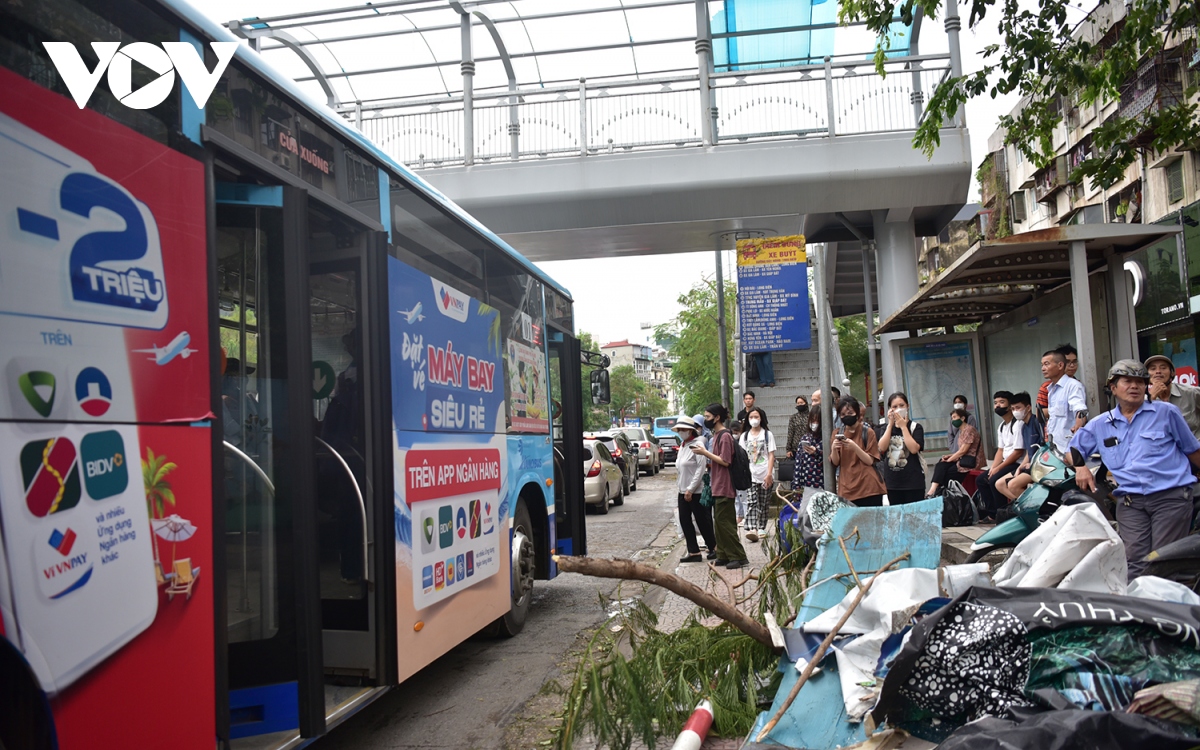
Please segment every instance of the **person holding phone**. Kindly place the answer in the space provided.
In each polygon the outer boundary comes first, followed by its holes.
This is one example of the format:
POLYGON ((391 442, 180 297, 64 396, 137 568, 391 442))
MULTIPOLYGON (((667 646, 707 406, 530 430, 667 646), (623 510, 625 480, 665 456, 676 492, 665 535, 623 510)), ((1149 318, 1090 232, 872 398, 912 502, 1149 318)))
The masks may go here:
POLYGON ((886 426, 879 438, 880 452, 886 451, 885 480, 890 505, 905 504, 923 499, 926 486, 924 467, 920 454, 924 446, 923 426, 909 418, 909 403, 904 393, 897 392, 888 397, 887 406, 886 426))
POLYGON ((792 491, 801 491, 805 488, 824 489, 823 447, 822 443, 821 414, 820 409, 812 409, 806 415, 806 422, 798 437, 796 447, 796 460, 791 487, 792 491))
POLYGON ((887 489, 875 466, 880 456, 878 444, 874 431, 862 422, 862 406, 853 396, 845 396, 836 405, 841 424, 831 444, 831 463, 839 468, 838 477, 838 495, 860 507, 880 507, 887 489))
POLYGON ((694 448, 694 452, 710 460, 709 471, 713 502, 714 528, 717 546, 717 558, 714 563, 735 570, 749 564, 748 558, 738 534, 734 503, 735 493, 730 469, 734 448, 734 438, 725 425, 729 418, 729 411, 724 405, 714 402, 707 407, 704 413, 704 425, 712 430, 711 450, 701 447, 694 448))

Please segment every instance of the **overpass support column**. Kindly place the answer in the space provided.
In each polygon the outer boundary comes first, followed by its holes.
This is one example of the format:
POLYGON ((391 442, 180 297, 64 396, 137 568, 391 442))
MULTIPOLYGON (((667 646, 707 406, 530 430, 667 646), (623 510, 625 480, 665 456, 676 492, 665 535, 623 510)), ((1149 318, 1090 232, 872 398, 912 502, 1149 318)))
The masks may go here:
POLYGON ((464 165, 469 166, 473 165, 474 157, 473 79, 475 71, 472 48, 472 28, 471 15, 460 10, 461 52, 461 70, 463 81, 463 96, 464 118, 463 145, 464 165))
POLYGON ((710 76, 712 45, 711 32, 707 0, 696 0, 696 38, 695 47, 697 55, 699 89, 701 109, 702 141, 704 146, 714 145, 714 125, 712 89, 710 83, 710 76))
MULTIPOLYGON (((876 211, 873 216, 876 251, 876 277, 878 289, 878 311, 881 320, 886 319, 900 308, 918 292, 917 263, 917 244, 911 212, 903 221, 888 221, 889 215, 896 212, 876 211)), ((900 366, 890 347, 890 341, 909 337, 906 332, 880 335, 883 387, 885 394, 901 390, 902 376, 900 366)))

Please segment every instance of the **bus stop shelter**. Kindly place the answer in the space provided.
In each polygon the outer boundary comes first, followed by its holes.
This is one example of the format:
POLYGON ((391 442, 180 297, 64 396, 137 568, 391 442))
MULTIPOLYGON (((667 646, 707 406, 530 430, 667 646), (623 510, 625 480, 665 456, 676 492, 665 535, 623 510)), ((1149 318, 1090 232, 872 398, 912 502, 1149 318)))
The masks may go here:
POLYGON ((1112 360, 1138 357, 1132 286, 1136 282, 1125 270, 1125 256, 1182 231, 1176 226, 1105 223, 1074 225, 1037 230, 976 244, 877 327, 877 334, 908 332, 913 337, 923 330, 940 329, 952 334, 955 326, 982 322, 1024 306, 1039 296, 1066 285, 1070 286, 1079 359, 1079 379, 1084 383, 1090 414, 1100 413, 1101 374, 1098 369, 1089 276, 1102 273, 1107 289, 1109 342, 1112 360))

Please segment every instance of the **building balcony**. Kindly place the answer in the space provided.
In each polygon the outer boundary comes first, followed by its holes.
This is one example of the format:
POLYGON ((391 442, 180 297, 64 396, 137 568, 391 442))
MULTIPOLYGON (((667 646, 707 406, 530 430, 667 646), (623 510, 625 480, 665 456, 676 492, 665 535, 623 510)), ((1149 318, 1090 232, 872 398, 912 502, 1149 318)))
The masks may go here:
MULTIPOLYGON (((1178 59, 1166 59, 1164 55, 1158 55, 1140 64, 1136 76, 1122 87, 1117 116, 1127 119, 1139 119, 1183 102, 1184 95, 1180 64, 1178 59)), ((1145 128, 1135 136, 1135 142, 1142 146, 1153 138, 1153 132, 1145 128)))
POLYGON ((1069 183, 1069 169, 1067 156, 1057 156, 1051 164, 1035 173, 1034 178, 1035 182, 1034 186, 1035 198, 1037 202, 1047 204, 1057 200, 1056 193, 1069 183))

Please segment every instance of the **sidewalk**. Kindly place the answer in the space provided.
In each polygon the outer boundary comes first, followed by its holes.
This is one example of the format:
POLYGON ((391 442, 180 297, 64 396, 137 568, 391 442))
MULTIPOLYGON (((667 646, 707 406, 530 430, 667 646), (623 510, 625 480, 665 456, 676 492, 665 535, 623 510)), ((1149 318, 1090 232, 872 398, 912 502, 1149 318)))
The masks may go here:
MULTIPOLYGON (((745 567, 733 570, 712 566, 709 562, 680 564, 679 559, 688 553, 676 523, 665 528, 660 539, 671 533, 677 543, 661 567, 719 598, 728 602, 730 586, 734 586, 734 594, 739 600, 751 593, 758 581, 748 579, 749 574, 760 570, 768 561, 761 542, 746 541, 743 529, 738 529, 750 564, 745 567)), ((658 613, 658 629, 663 632, 672 632, 679 629, 691 614, 699 609, 694 603, 669 591, 658 613)), ((739 606, 743 611, 752 612, 756 602, 752 599, 739 606)), ((711 616, 701 620, 705 625, 715 625, 722 621, 718 618, 711 616)), ((776 534, 778 529, 773 525, 765 533, 776 534)))

